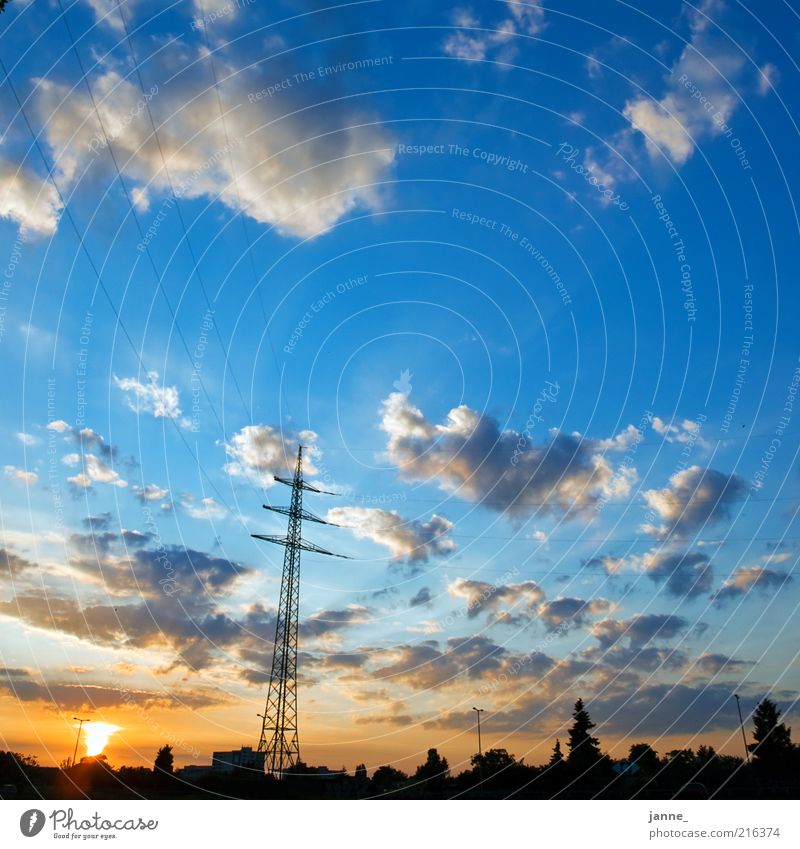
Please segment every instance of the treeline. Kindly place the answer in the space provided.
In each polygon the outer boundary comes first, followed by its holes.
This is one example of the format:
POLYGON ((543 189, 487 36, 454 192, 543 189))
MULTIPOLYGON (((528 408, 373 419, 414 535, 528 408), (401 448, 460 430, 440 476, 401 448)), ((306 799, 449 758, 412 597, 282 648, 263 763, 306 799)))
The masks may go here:
POLYGON ((753 714, 752 742, 748 744, 748 758, 719 754, 710 746, 670 751, 661 756, 647 742, 632 744, 625 759, 613 759, 601 750, 600 741, 592 733, 595 726, 581 699, 576 702, 564 746, 556 739, 548 764, 528 765, 503 748, 493 748, 472 757, 469 769, 453 774, 446 759, 433 747, 415 771, 407 773, 388 765, 377 768, 370 777, 363 763, 350 775, 344 770, 326 773, 301 764, 281 781, 251 770, 213 771, 190 782, 175 772, 171 746, 159 749, 152 768, 124 766, 114 769, 103 758, 85 759, 78 765, 63 764, 59 769, 39 767, 34 758, 0 751, 0 797, 68 799, 159 798, 373 798, 396 799, 420 798, 621 799, 798 798, 800 787, 800 748, 792 742, 790 729, 780 719, 780 711, 772 700, 764 699, 753 714))

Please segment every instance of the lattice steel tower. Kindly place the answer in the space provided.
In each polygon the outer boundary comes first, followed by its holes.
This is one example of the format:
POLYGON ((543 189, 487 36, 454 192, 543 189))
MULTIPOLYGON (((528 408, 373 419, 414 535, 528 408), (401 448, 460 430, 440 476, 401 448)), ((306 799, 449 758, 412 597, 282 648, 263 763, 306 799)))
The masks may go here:
POLYGON ((252 534, 254 538, 285 546, 285 553, 269 689, 264 714, 258 751, 266 753, 265 770, 280 780, 290 768, 300 763, 297 710, 297 661, 300 577, 300 550, 333 556, 341 556, 301 539, 302 519, 323 524, 332 524, 302 508, 302 494, 304 490, 316 493, 334 495, 303 482, 302 446, 299 446, 293 480, 276 476, 274 480, 292 487, 291 503, 289 507, 263 505, 264 509, 287 515, 289 519, 286 536, 252 534))

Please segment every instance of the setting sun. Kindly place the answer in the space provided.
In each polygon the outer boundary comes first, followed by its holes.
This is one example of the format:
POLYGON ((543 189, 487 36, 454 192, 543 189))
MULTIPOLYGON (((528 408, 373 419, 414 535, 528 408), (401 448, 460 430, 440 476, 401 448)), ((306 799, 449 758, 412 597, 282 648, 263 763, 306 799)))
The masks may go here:
POLYGON ((115 733, 121 729, 121 727, 113 724, 102 722, 87 724, 84 727, 84 741, 86 748, 86 755, 90 757, 100 755, 106 746, 110 737, 115 733))

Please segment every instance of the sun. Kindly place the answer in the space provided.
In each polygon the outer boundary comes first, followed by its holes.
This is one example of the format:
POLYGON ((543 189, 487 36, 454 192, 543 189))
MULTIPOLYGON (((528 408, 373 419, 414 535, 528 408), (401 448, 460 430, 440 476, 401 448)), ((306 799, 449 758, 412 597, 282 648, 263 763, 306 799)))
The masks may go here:
POLYGON ((116 725, 104 722, 85 723, 83 731, 87 757, 92 757, 101 754, 106 746, 110 737, 122 728, 116 725))

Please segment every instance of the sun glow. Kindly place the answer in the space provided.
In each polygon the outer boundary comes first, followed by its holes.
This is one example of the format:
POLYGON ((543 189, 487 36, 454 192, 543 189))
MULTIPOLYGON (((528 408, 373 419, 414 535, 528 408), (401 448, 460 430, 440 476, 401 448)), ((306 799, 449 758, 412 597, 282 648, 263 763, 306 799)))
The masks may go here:
POLYGON ((121 727, 109 723, 101 722, 91 722, 84 725, 83 729, 84 739, 84 743, 86 747, 86 755, 90 757, 100 755, 107 744, 110 737, 115 733, 121 729, 121 727))

